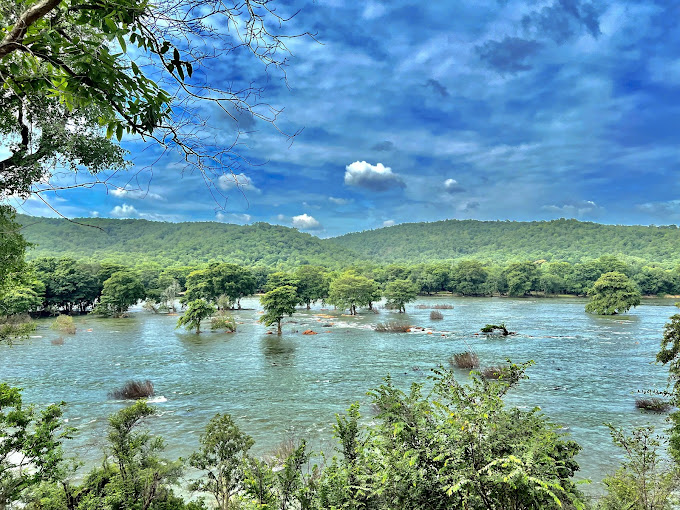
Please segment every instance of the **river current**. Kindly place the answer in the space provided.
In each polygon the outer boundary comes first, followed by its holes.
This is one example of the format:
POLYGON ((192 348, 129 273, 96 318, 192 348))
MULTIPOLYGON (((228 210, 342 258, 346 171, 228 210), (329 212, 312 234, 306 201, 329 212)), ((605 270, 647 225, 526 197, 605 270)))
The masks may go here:
MULTIPOLYGON (((66 336, 48 328, 54 319, 38 320, 38 328, 31 339, 0 347, 0 380, 22 388, 25 402, 41 405, 64 400, 66 420, 78 430, 66 449, 92 466, 101 459, 107 416, 126 404, 107 395, 130 379, 150 379, 157 390, 153 401, 160 412, 146 424, 166 439, 168 458, 185 457, 197 447, 199 434, 214 413, 231 413, 241 428, 255 439, 254 453, 264 454, 291 435, 306 438, 313 449, 333 452, 332 426, 336 416, 357 400, 365 416, 371 416, 370 400, 365 393, 378 385, 388 373, 403 390, 413 382, 426 382, 430 369, 444 363, 456 352, 475 350, 484 366, 499 364, 508 358, 515 362, 534 360, 528 376, 507 398, 508 405, 538 407, 582 445, 580 477, 592 479, 595 488, 605 474, 614 470, 622 456, 612 443, 605 423, 626 427, 651 424, 663 430, 666 416, 635 409, 636 391, 666 387, 667 367, 653 364, 666 320, 676 312, 672 300, 649 299, 626 315, 602 318, 584 313, 585 299, 432 298, 407 305, 406 315, 381 309, 380 314, 364 313, 355 318, 318 306, 309 311, 301 309, 284 323, 282 336, 271 335, 259 322, 259 305, 255 297, 241 301, 245 309, 232 312, 238 323, 235 334, 210 332, 207 322, 201 335, 174 329, 178 316, 156 315, 135 308, 127 319, 106 319, 87 316, 76 317, 77 334, 66 336), (387 320, 400 320, 426 329, 407 333, 377 333, 372 327, 387 320), (484 324, 502 322, 518 334, 504 338, 490 338, 476 334, 484 324), (430 320, 430 304, 450 304, 455 308, 442 310, 443 320, 430 320), (52 342, 61 336, 65 340, 61 346, 52 342), (302 335, 310 328, 319 334, 302 335)), ((462 381, 467 377, 466 370, 456 370, 462 381)))

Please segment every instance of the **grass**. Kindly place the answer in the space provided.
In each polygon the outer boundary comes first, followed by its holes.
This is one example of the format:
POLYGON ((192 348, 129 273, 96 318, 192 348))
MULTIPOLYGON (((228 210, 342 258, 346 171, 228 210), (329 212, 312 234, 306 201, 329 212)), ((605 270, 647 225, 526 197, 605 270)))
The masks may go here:
POLYGON ((672 408, 671 404, 667 401, 663 399, 656 397, 641 397, 636 399, 635 404, 638 409, 640 409, 657 412, 666 412, 672 408))
POLYGON ((62 314, 58 316, 50 328, 58 331, 62 333, 71 334, 76 334, 76 327, 72 316, 62 314))
POLYGON ((453 366, 464 369, 473 369, 479 367, 479 359, 476 353, 469 351, 465 351, 467 352, 456 353, 449 359, 449 363, 453 366))
POLYGON ((435 320, 439 320, 443 319, 443 314, 440 312, 436 310, 434 310, 430 312, 430 319, 435 320))
POLYGON ((147 380, 143 381, 139 380, 131 380, 126 382, 124 386, 109 393, 109 397, 117 400, 128 399, 138 399, 150 397, 154 394, 154 387, 151 381, 147 380))
POLYGON ((375 328, 375 332, 402 332, 400 333, 410 332, 411 326, 397 321, 388 321, 384 323, 378 323, 375 328))

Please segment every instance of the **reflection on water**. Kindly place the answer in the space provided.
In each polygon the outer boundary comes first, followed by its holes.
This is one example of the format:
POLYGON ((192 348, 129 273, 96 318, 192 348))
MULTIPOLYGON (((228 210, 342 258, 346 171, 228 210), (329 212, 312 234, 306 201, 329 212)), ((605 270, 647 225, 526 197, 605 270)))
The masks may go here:
MULTIPOLYGON (((10 346, 0 346, 0 379, 24 388, 25 401, 42 405, 63 400, 67 402, 66 417, 79 432, 69 448, 92 464, 99 461, 107 416, 125 404, 108 398, 108 393, 130 379, 150 379, 155 385, 159 414, 148 423, 155 433, 165 436, 169 457, 186 456, 197 446, 199 432, 216 412, 231 413, 242 428, 256 439, 255 453, 265 453, 293 431, 314 445, 331 449, 333 417, 358 400, 366 416, 372 415, 366 391, 379 385, 385 375, 392 374, 395 383, 406 389, 413 381, 426 383, 430 368, 446 363, 453 353, 474 349, 485 367, 509 359, 518 362, 534 359, 527 381, 507 397, 512 406, 540 406, 545 414, 568 430, 583 447, 581 475, 598 481, 619 462, 620 454, 612 445, 604 422, 626 427, 651 423, 663 427, 664 417, 634 409, 635 391, 665 386, 667 369, 653 364, 666 318, 676 312, 672 300, 647 300, 629 315, 598 318, 584 313, 584 299, 477 299, 431 298, 418 301, 422 304, 447 302, 455 309, 443 310, 444 320, 434 321, 429 318, 430 309, 407 307, 409 313, 400 315, 386 310, 350 318, 330 310, 301 310, 285 325, 282 337, 271 335, 259 324, 256 299, 243 300, 247 310, 233 312, 239 327, 234 334, 206 331, 198 335, 175 329, 177 317, 136 312, 128 319, 75 318, 78 329, 76 335, 63 335, 64 345, 51 344, 61 335, 49 329, 51 320, 41 320, 33 339, 10 346), (426 329, 407 334, 376 333, 371 326, 395 318, 426 329), (518 335, 491 339, 477 333, 483 325, 503 322, 518 335), (318 335, 301 335, 305 329, 313 329, 318 335)), ((461 370, 456 375, 463 381, 468 372, 461 370)))

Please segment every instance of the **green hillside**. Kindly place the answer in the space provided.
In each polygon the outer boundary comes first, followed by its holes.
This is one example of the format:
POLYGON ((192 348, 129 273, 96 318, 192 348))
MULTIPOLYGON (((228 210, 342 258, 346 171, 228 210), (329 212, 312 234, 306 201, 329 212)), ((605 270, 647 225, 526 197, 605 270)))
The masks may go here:
POLYGON ((675 226, 662 227, 605 225, 568 220, 558 220, 547 222, 487 222, 471 220, 449 220, 437 222, 405 224, 323 240, 290 228, 260 223, 244 226, 212 222, 167 223, 135 219, 122 220, 91 218, 75 220, 90 226, 82 226, 66 220, 19 216, 19 221, 24 225, 23 234, 34 246, 28 253, 30 259, 46 256, 66 256, 78 259, 112 260, 132 264, 143 261, 155 261, 166 265, 191 264, 212 261, 228 261, 240 264, 291 267, 306 263, 336 268, 363 261, 382 263, 400 262, 413 263, 441 260, 477 259, 502 263, 519 260, 559 260, 573 263, 610 254, 638 258, 672 267, 680 263, 680 230, 675 226))
POLYGON ((321 264, 331 267, 342 267, 355 258, 343 248, 325 243, 318 238, 291 228, 260 223, 244 226, 214 222, 171 223, 132 219, 80 218, 72 222, 62 219, 37 218, 22 215, 17 218, 25 226, 22 232, 26 239, 34 245, 27 253, 29 259, 51 256, 63 256, 79 259, 110 260, 127 264, 135 264, 142 261, 153 261, 166 265, 187 265, 213 261, 226 261, 249 266, 256 265, 293 267, 304 264, 321 264), (84 223, 86 227, 73 222, 84 223))
POLYGON ((501 262, 516 260, 536 260, 541 259, 574 262, 609 254, 638 257, 650 261, 669 264, 680 264, 680 229, 675 225, 660 227, 607 225, 562 219, 546 222, 477 221, 473 220, 449 220, 430 223, 411 223, 375 230, 349 234, 335 238, 329 242, 354 252, 363 258, 378 259, 384 262, 423 262, 438 259, 457 259, 470 258, 501 262))

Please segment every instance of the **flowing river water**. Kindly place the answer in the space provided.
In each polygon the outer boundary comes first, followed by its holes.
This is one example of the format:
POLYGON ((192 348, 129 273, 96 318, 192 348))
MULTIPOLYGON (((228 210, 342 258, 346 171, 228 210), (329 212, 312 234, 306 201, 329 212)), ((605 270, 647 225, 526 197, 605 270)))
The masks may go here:
MULTIPOLYGON (((667 367, 654 364, 665 322, 674 313, 673 300, 649 299, 626 315, 602 318, 584 313, 585 299, 430 298, 407 305, 406 315, 384 310, 352 317, 318 306, 309 311, 301 309, 284 323, 282 337, 270 334, 257 322, 259 305, 255 297, 241 301, 245 309, 233 312, 239 326, 234 334, 210 332, 208 323, 200 335, 174 329, 178 316, 156 315, 136 309, 125 319, 106 319, 87 316, 76 317, 77 334, 66 336, 48 328, 54 319, 40 320, 32 339, 0 346, 0 380, 22 388, 25 402, 40 405, 65 400, 65 418, 78 431, 66 449, 92 466, 101 460, 107 417, 127 403, 109 398, 108 393, 130 379, 149 379, 154 383, 159 414, 147 422, 152 431, 165 437, 167 458, 185 457, 197 447, 199 434, 214 413, 231 413, 241 428, 255 439, 254 453, 264 454, 291 435, 306 438, 313 449, 333 452, 332 428, 336 413, 342 413, 352 402, 361 401, 364 416, 371 416, 370 400, 365 393, 378 385, 388 373, 403 390, 414 382, 426 382, 431 368, 446 363, 453 353, 469 350, 477 351, 483 367, 498 364, 508 358, 515 362, 535 360, 528 377, 506 400, 510 405, 538 407, 582 445, 580 478, 592 479, 594 491, 605 474, 614 470, 622 455, 612 444, 605 422, 624 427, 651 424, 663 430, 666 416, 635 409, 636 391, 666 387, 667 367), (427 329, 403 333, 374 332, 375 323, 396 319, 427 329), (504 338, 488 338, 476 334, 484 324, 502 322, 518 334, 504 338), (430 320, 430 309, 416 307, 450 303, 455 308, 442 310, 443 320, 430 320), (52 344, 59 337, 64 337, 63 345, 52 344), (318 335, 301 334, 312 328, 318 335)), ((467 377, 467 370, 456 370, 461 381, 467 377)))

